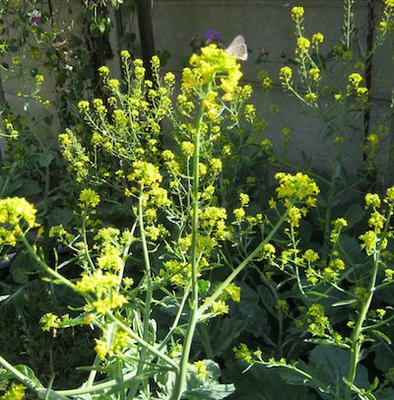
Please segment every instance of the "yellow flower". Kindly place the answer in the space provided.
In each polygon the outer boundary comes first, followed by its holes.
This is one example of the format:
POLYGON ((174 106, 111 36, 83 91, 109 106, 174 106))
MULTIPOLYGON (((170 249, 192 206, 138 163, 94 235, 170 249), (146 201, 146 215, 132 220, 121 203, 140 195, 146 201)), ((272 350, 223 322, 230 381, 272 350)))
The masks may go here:
POLYGON ((226 295, 230 296, 233 301, 236 302, 240 302, 241 298, 241 288, 233 283, 230 283, 225 289, 224 291, 226 295))
POLYGON ((201 176, 205 176, 207 173, 207 168, 203 163, 199 163, 199 173, 201 176))
POLYGON ((167 72, 164 76, 164 82, 168 85, 174 85, 175 81, 175 75, 173 73, 169 72, 167 72))
POLYGON ((215 173, 219 173, 222 169, 222 161, 220 159, 216 158, 212 158, 210 161, 210 165, 213 170, 215 173))
POLYGON ((368 94, 368 88, 364 87, 360 87, 358 88, 357 88, 356 92, 357 96, 366 96, 364 95, 368 94))
POLYGON ((313 45, 318 45, 319 43, 323 43, 324 39, 324 35, 321 33, 319 32, 313 35, 311 40, 313 45))
POLYGON ((39 74, 35 76, 35 82, 38 84, 36 85, 41 85, 44 81, 44 76, 40 74, 39 74))
POLYGON ((365 198, 366 208, 371 207, 380 207, 381 201, 379 195, 375 193, 367 193, 365 196, 365 198))
POLYGON ((320 69, 318 68, 311 68, 309 71, 309 76, 310 76, 312 80, 316 82, 320 80, 320 69))
POLYGON ((306 102, 311 104, 315 103, 318 98, 318 96, 317 94, 313 92, 310 92, 306 94, 304 98, 306 102))
POLYGON ((110 71, 108 67, 106 66, 101 66, 98 70, 100 76, 103 77, 108 77, 110 73, 110 71))
POLYGON ((304 259, 309 262, 312 263, 316 262, 319 258, 319 254, 311 249, 307 249, 309 250, 306 250, 303 256, 304 259))
POLYGON ((335 94, 334 97, 336 101, 341 101, 343 99, 343 95, 339 93, 340 94, 335 94))
POLYGON ((162 181, 162 177, 157 166, 156 166, 151 163, 143 161, 134 161, 132 165, 133 167, 133 172, 126 177, 131 181, 135 180, 140 184, 144 186, 148 186, 152 187, 156 184, 158 184, 162 181))
POLYGON ((358 88, 363 79, 363 77, 358 73, 353 73, 349 75, 348 79, 350 83, 354 88, 358 88))
POLYGON ((292 69, 290 68, 291 67, 285 66, 280 69, 279 78, 282 82, 287 83, 289 83, 292 79, 292 69))
POLYGON ((386 192, 386 193, 388 200, 393 201, 394 201, 394 186, 391 186, 393 187, 388 188, 386 192))
POLYGON ((119 90, 120 84, 119 80, 115 79, 111 79, 108 82, 108 86, 113 90, 117 90, 118 88, 119 90))
POLYGON ((183 141, 181 145, 181 150, 185 155, 187 157, 192 157, 194 153, 194 144, 188 141, 183 141))
POLYGON ((241 203, 241 207, 249 206, 248 205, 250 200, 249 195, 244 193, 240 193, 239 198, 241 203))
POLYGON ((238 346, 240 347, 234 347, 233 350, 235 357, 238 360, 245 361, 249 363, 251 363, 253 360, 252 353, 248 348, 246 344, 242 343, 238 346))
POLYGON ((368 221, 368 223, 369 227, 374 228, 376 232, 380 232, 383 228, 384 224, 384 220, 383 216, 379 213, 375 211, 375 212, 372 213, 368 221))
POLYGON ((79 101, 77 106, 80 113, 81 112, 87 112, 89 110, 90 106, 89 102, 84 100, 80 100, 82 101, 79 101))
POLYGON ((21 219, 25 221, 30 228, 34 227, 36 222, 36 215, 37 211, 32 204, 31 204, 24 198, 13 197, 13 198, 8 197, 4 199, 0 199, 0 224, 5 224, 16 225, 20 223, 21 219))
POLYGON ((125 60, 130 58, 131 56, 129 51, 127 50, 122 50, 120 54, 121 58, 125 60))
POLYGON ((109 351, 109 349, 106 343, 106 341, 98 339, 95 339, 96 343, 96 345, 94 349, 98 357, 102 360, 106 357, 109 351))
POLYGON ((394 6, 394 0, 385 0, 385 6, 391 8, 393 8, 394 6))
POLYGON ((266 243, 263 247, 263 256, 265 257, 267 257, 271 258, 274 254, 275 256, 276 251, 275 247, 270 243, 266 243))
POLYGON ((276 207, 276 202, 272 197, 268 202, 268 204, 271 209, 275 209, 276 207))
POLYGON ((59 328, 60 324, 61 321, 59 317, 52 313, 48 313, 44 315, 43 315, 40 320, 41 329, 44 331, 53 331, 53 336, 55 337, 56 336, 57 328, 59 328))
POLYGON ((21 400, 25 399, 25 394, 26 388, 22 385, 18 383, 12 383, 12 384, 5 394, 1 396, 1 400, 21 400))
POLYGON ((300 209, 296 207, 291 207, 288 212, 287 220, 292 226, 296 228, 299 227, 300 221, 302 217, 302 214, 300 209))
POLYGON ((374 252, 377 241, 377 236, 375 232, 373 231, 368 231, 362 235, 358 236, 362 243, 360 247, 364 248, 367 254, 370 255, 374 252))
POLYGON ((229 308, 223 300, 218 300, 214 302, 213 302, 211 306, 211 311, 213 314, 220 315, 226 314, 229 312, 229 308))
POLYGON ((194 372, 198 377, 201 381, 204 381, 206 379, 207 375, 207 369, 205 365, 204 361, 200 360, 202 361, 197 361, 192 364, 192 368, 194 372))
POLYGON ((100 202, 100 198, 99 196, 94 190, 90 189, 83 189, 79 197, 79 205, 82 209, 92 207, 90 208, 95 208, 100 202))
POLYGON ((295 20, 302 18, 304 15, 304 8, 302 7, 293 7, 291 11, 292 18, 295 20))
POLYGON ((314 197, 314 196, 318 195, 320 191, 315 181, 307 175, 300 173, 294 175, 283 173, 277 173, 274 178, 279 181, 279 186, 276 190, 279 199, 301 201, 310 196, 314 197))
POLYGON ((157 69, 160 68, 160 60, 158 56, 157 55, 153 55, 151 59, 151 64, 153 68, 153 69, 157 69))
POLYGON ((237 208, 236 210, 235 208, 233 212, 235 217, 237 220, 242 220, 245 216, 245 210, 242 208, 237 208))
POLYGON ((310 47, 311 43, 310 43, 309 39, 308 39, 304 37, 299 37, 297 40, 297 46, 301 53, 303 53, 307 51, 310 47))

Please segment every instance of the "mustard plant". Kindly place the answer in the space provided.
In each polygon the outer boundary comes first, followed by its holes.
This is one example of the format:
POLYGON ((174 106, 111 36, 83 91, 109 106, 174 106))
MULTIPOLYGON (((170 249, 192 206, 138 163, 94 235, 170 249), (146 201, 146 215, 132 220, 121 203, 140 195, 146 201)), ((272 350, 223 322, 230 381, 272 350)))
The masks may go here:
POLYGON ((107 66, 99 68, 105 90, 105 97, 79 101, 77 106, 86 124, 80 136, 69 129, 58 137, 69 173, 74 176, 77 190, 74 225, 70 227, 59 225, 51 227, 50 235, 70 250, 64 261, 54 246, 55 262, 51 267, 42 256, 37 239, 31 244, 36 229, 35 208, 23 199, 9 198, 1 201, 4 246, 11 246, 21 242, 40 268, 41 274, 55 284, 64 285, 80 297, 82 304, 64 315, 46 314, 41 317, 42 328, 56 335, 60 329, 80 325, 90 326, 96 334, 95 359, 86 382, 78 389, 52 390, 34 381, 0 357, 0 364, 42 398, 64 399, 69 398, 164 398, 175 400, 182 398, 223 399, 234 391, 233 385, 219 383, 220 369, 214 361, 195 357, 193 343, 197 325, 229 313, 229 303, 240 301, 242 295, 234 280, 252 261, 260 259, 268 250, 270 241, 286 221, 300 219, 315 205, 319 190, 315 182, 305 174, 278 174, 278 200, 284 205, 270 222, 260 213, 248 214, 249 196, 241 191, 236 209, 228 210, 220 205, 220 178, 226 159, 223 148, 230 145, 231 135, 224 134, 254 119, 255 109, 248 103, 252 90, 249 85, 240 86, 241 70, 236 59, 212 43, 190 58, 190 66, 183 70, 179 93, 173 102, 175 74, 160 75, 160 63, 157 57, 152 58, 153 82, 144 78, 145 70, 140 59, 133 60, 127 50, 121 52, 125 79, 123 83, 111 76, 107 66), (100 218, 105 203, 123 205, 128 211, 123 229, 107 223, 100 218), (171 324, 161 326, 154 315, 170 307, 175 310, 171 324), (241 257, 229 260, 222 249, 234 246, 241 257), (71 266, 78 266, 80 274, 77 278, 68 272, 71 266), (225 268, 223 279, 217 280, 215 271, 225 268), (162 134, 167 124, 170 136, 162 134))

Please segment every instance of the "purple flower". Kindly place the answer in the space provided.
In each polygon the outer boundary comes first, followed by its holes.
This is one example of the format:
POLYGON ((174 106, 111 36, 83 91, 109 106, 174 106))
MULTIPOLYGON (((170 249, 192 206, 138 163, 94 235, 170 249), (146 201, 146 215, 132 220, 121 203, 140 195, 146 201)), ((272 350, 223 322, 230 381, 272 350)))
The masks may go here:
POLYGON ((31 18, 31 22, 35 25, 39 25, 42 21, 42 20, 41 16, 34 16, 31 18))
POLYGON ((217 30, 210 28, 203 33, 203 35, 205 38, 206 44, 208 44, 214 42, 218 42, 220 39, 220 34, 217 30))

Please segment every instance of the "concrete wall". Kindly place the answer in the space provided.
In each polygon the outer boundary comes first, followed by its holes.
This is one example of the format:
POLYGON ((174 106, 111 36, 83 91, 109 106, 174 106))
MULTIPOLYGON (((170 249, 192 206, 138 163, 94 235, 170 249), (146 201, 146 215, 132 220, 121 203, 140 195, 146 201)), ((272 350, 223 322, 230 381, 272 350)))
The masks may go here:
MULTIPOLYGON (((223 43, 229 43, 236 34, 243 34, 250 50, 249 59, 243 66, 245 80, 252 82, 257 86, 256 76, 262 67, 274 78, 275 84, 271 98, 273 103, 279 105, 279 114, 272 118, 267 129, 267 135, 277 144, 281 141, 280 132, 283 127, 289 127, 292 132, 289 148, 291 158, 297 163, 301 161, 303 152, 312 157, 312 162, 317 168, 329 169, 333 158, 333 148, 327 135, 326 127, 318 115, 302 106, 293 98, 283 92, 277 78, 280 67, 284 65, 288 59, 293 57, 295 44, 294 26, 290 13, 292 7, 302 5, 305 9, 305 28, 307 37, 317 32, 322 32, 326 39, 321 51, 324 55, 340 40, 343 17, 343 0, 306 0, 302 1, 286 0, 156 0, 154 4, 153 17, 156 43, 158 49, 167 49, 172 56, 167 69, 180 71, 185 59, 185 54, 190 54, 191 48, 189 44, 194 35, 199 39, 207 28, 213 28, 220 32, 223 43), (263 63, 256 64, 260 47, 268 53, 263 63)), ((382 117, 380 113, 389 100, 394 81, 392 72, 393 66, 391 58, 394 41, 390 40, 385 45, 384 50, 378 51, 374 57, 373 96, 378 100, 372 110, 372 126, 377 125, 382 117)), ((359 128, 359 136, 350 129, 340 133, 346 136, 347 166, 354 171, 363 156, 359 138, 362 131, 362 115, 358 118, 351 116, 350 122, 359 128)), ((366 50, 367 0, 356 0, 354 9, 358 28, 358 47, 366 50)), ((389 160, 389 155, 387 150, 381 157, 382 172, 393 165, 393 159, 389 160)), ((391 136, 386 138, 385 149, 393 142, 393 123, 389 121, 391 136)), ((255 96, 259 110, 262 114, 267 105, 258 99, 262 96, 255 96)), ((336 84, 343 79, 343 74, 337 75, 331 73, 332 83, 336 84)))
MULTIPOLYGON (((283 127, 290 128, 292 133, 290 138, 289 153, 294 162, 300 162, 303 152, 312 158, 312 163, 319 168, 328 170, 333 160, 333 148, 327 135, 326 126, 317 114, 302 106, 292 97, 284 93, 277 78, 279 70, 294 54, 295 40, 290 12, 293 6, 302 5, 305 9, 305 23, 307 37, 317 32, 322 32, 326 39, 322 47, 322 54, 327 53, 340 39, 343 16, 343 0, 307 0, 302 1, 284 0, 153 0, 153 22, 156 48, 160 50, 168 50, 172 55, 165 69, 180 73, 191 52, 190 42, 194 36, 199 40, 206 29, 213 28, 220 32, 224 44, 229 43, 238 34, 243 34, 250 50, 249 59, 242 66, 245 80, 252 83, 258 88, 256 77, 261 68, 265 69, 275 81, 268 104, 256 90, 255 100, 260 114, 265 115, 271 104, 279 105, 279 113, 271 118, 267 130, 267 134, 278 146, 282 139, 280 132, 283 127), (256 63, 261 47, 268 53, 263 63, 256 63)), ((373 95, 376 100, 371 111, 373 129, 381 122, 391 95, 393 84, 393 64, 391 58, 393 51, 393 40, 388 40, 383 48, 375 54, 373 64, 373 95)), ((356 118, 355 114, 348 117, 349 121, 358 129, 358 134, 348 128, 341 132, 346 138, 347 166, 354 171, 362 157, 362 148, 359 140, 362 130, 362 116, 356 118)), ((358 47, 366 50, 367 0, 355 0, 355 9, 358 31, 358 47)), ((394 160, 389 158, 390 145, 394 144, 393 135, 394 126, 388 113, 390 133, 386 140, 380 161, 382 174, 388 175, 394 160)), ((75 0, 69 1, 56 0, 54 4, 58 15, 66 24, 78 13, 72 12, 79 2, 75 0)), ((5 85, 7 98, 13 101, 20 82, 10 82, 5 85)), ((343 80, 344 73, 330 74, 334 85, 343 80)), ((119 75, 118 59, 113 59, 109 64, 114 73, 119 75)), ((137 33, 138 29, 136 17, 129 20, 129 27, 137 33)), ((114 53, 118 51, 114 28, 111 40, 114 53)), ((50 97, 53 90, 53 83, 46 83, 46 95, 50 97)))

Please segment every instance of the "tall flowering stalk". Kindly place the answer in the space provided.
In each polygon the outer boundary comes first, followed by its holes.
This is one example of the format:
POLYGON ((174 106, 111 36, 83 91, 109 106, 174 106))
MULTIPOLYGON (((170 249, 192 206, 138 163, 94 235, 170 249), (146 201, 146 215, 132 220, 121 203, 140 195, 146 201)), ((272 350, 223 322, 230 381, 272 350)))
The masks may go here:
MULTIPOLYGON (((262 256, 275 234, 286 221, 303 218, 297 206, 306 202, 304 210, 314 206, 314 199, 318 192, 316 184, 306 175, 279 174, 278 199, 284 203, 273 222, 266 222, 261 213, 252 216, 248 211, 249 197, 246 193, 238 193, 239 207, 229 211, 221 206, 220 184, 224 179, 225 150, 232 146, 231 140, 238 125, 253 122, 256 114, 254 106, 246 103, 251 95, 251 86, 240 86, 241 72, 237 59, 212 44, 191 56, 189 68, 184 68, 179 94, 175 103, 172 96, 176 78, 171 72, 161 76, 159 58, 152 57, 153 82, 145 79, 145 70, 140 60, 133 60, 127 51, 121 51, 125 82, 112 78, 107 66, 99 68, 106 97, 79 101, 77 106, 86 124, 76 132, 68 130, 58 136, 70 176, 74 178, 76 190, 69 195, 77 199, 74 222, 71 227, 53 226, 49 236, 69 249, 74 257, 51 268, 42 258, 39 249, 29 243, 29 238, 19 225, 26 220, 30 230, 35 229, 34 208, 22 199, 10 199, 2 204, 3 244, 14 246, 20 239, 44 274, 50 276, 55 284, 64 284, 85 302, 72 316, 47 313, 41 317, 42 328, 56 335, 59 329, 77 325, 89 325, 96 330, 95 359, 83 388, 55 391, 28 383, 43 398, 72 398, 91 393, 119 393, 126 400, 141 395, 151 398, 156 395, 178 400, 186 393, 192 394, 202 389, 228 396, 234 389, 233 385, 218 384, 217 365, 211 360, 195 359, 192 344, 198 322, 229 313, 229 302, 240 302, 241 291, 234 281, 242 270, 262 256), (222 250, 226 244, 234 247, 242 259, 222 281, 216 281, 214 269, 228 262, 222 250), (107 204, 122 206, 127 210, 127 220, 122 228, 103 223, 100 217, 107 204), (154 307, 175 304, 177 311, 171 326, 158 326, 152 318, 154 307), (170 148, 162 148, 164 124, 170 124, 173 143, 170 148), (80 276, 71 280, 61 273, 70 263, 80 268, 80 276), (98 370, 107 374, 105 382, 97 382, 98 370), (136 273, 143 264, 142 277, 136 273), (206 278, 208 272, 215 279, 211 281, 206 278), (17 217, 9 211, 15 209, 17 217)), ((16 370, 1 358, 0 363, 12 373, 16 370)), ((22 373, 13 374, 25 383, 30 381, 22 373)))

